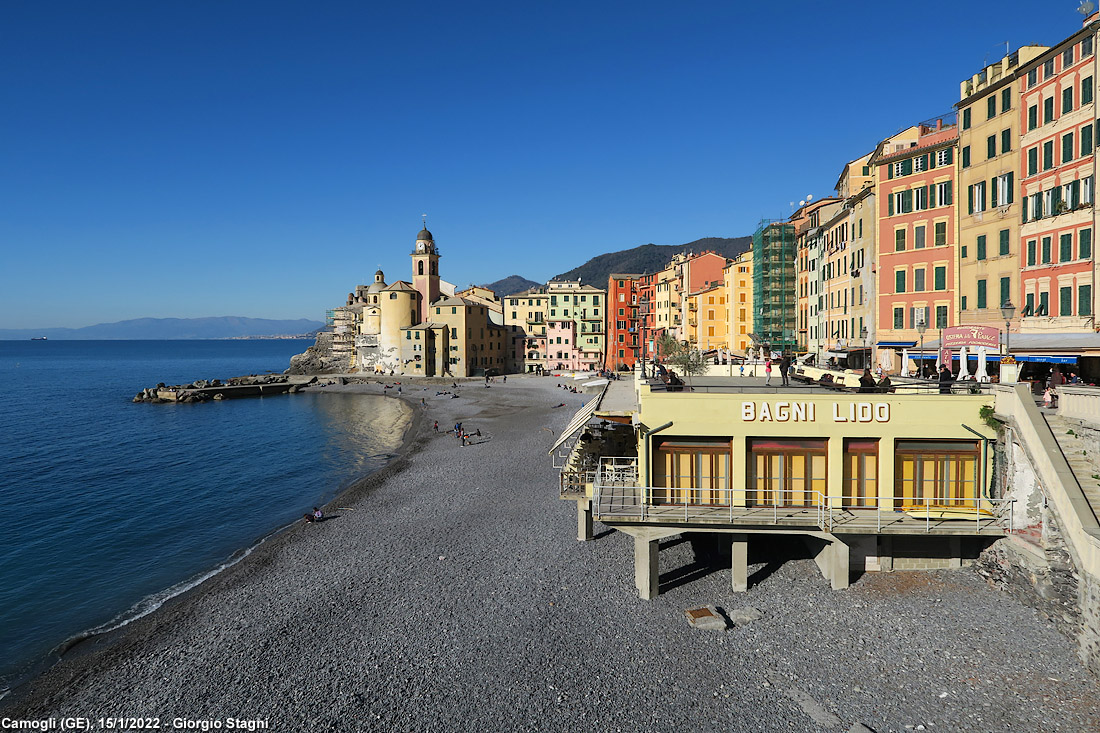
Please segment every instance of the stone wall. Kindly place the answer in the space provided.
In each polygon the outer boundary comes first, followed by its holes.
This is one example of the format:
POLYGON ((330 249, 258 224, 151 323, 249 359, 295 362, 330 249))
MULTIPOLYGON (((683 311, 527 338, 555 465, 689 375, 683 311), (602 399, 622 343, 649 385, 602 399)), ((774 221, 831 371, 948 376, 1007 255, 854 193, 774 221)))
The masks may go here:
POLYGON ((1100 579, 1079 572, 1071 548, 1064 538, 1054 506, 1047 498, 1026 453, 1016 439, 1014 432, 1010 429, 1005 432, 1003 445, 1006 461, 1005 482, 1001 489, 1003 497, 1016 499, 1012 533, 981 552, 975 569, 993 585, 1039 611, 1062 632, 1076 640, 1083 664, 1095 674, 1100 675, 1100 579))
POLYGON ((355 352, 339 358, 333 354, 333 333, 329 331, 322 331, 317 336, 315 344, 302 353, 291 357, 289 368, 286 373, 302 375, 317 374, 331 374, 348 373, 354 370, 352 360, 355 352))

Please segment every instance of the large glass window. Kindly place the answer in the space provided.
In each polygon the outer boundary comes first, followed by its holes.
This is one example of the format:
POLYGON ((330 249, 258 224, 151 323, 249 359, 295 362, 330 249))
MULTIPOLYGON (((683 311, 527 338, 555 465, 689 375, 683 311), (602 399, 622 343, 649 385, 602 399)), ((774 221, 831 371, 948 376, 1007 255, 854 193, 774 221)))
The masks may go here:
POLYGON ((748 470, 746 503, 750 506, 805 506, 819 504, 826 492, 826 460, 827 440, 821 439, 798 440, 755 438, 748 441, 748 470))
POLYGON ((657 504, 730 504, 729 473, 731 454, 731 444, 729 440, 683 438, 662 440, 657 445, 654 456, 653 482, 654 487, 650 503, 657 504))
POLYGON ((903 509, 923 509, 927 507, 974 508, 978 495, 978 443, 974 441, 950 441, 907 440, 897 442, 895 450, 895 507, 903 509))
POLYGON ((872 507, 877 506, 878 491, 877 487, 878 449, 879 442, 877 439, 869 440, 845 438, 844 443, 844 506, 872 507))

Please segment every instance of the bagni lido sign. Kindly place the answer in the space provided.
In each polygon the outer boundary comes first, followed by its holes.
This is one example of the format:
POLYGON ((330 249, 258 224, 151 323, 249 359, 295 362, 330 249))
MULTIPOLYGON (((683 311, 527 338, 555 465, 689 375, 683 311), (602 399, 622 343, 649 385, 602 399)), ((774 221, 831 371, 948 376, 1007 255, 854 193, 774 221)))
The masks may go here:
MULTIPOLYGON (((744 422, 817 422, 817 402, 796 402, 778 401, 773 403, 762 402, 758 404, 753 402, 742 402, 741 416, 744 422)), ((890 421, 890 403, 855 402, 846 404, 831 403, 831 421, 839 423, 868 423, 873 422, 884 423, 890 421)))

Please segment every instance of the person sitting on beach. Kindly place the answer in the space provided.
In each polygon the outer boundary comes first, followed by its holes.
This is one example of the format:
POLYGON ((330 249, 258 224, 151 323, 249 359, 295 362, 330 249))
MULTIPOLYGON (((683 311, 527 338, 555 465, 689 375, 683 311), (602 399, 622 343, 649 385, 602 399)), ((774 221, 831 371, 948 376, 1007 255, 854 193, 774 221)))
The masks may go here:
POLYGON ((308 523, 312 523, 316 521, 313 515, 309 513, 305 513, 303 516, 305 522, 308 523))
POLYGON ((313 513, 314 521, 321 521, 323 518, 323 512, 317 507, 313 507, 313 513))

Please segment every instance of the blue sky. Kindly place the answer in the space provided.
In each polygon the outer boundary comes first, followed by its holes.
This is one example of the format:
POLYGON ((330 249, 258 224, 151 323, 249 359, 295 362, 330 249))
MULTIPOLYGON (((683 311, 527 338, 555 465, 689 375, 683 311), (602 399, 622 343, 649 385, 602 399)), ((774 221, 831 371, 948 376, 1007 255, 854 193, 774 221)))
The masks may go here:
POLYGON ((1075 0, 953 4, 950 12, 889 3, 598 3, 139 2, 13 2, 0 5, 0 328, 79 326, 138 317, 240 316, 319 319, 381 265, 390 281, 409 278, 411 248, 424 213, 442 251, 441 275, 460 285, 489 282, 515 273, 541 282, 598 254, 647 243, 678 244, 701 237, 749 235, 760 218, 786 216, 791 201, 830 194, 842 165, 897 130, 952 109, 960 80, 1004 54, 1004 44, 1055 43, 1081 26, 1075 0))

